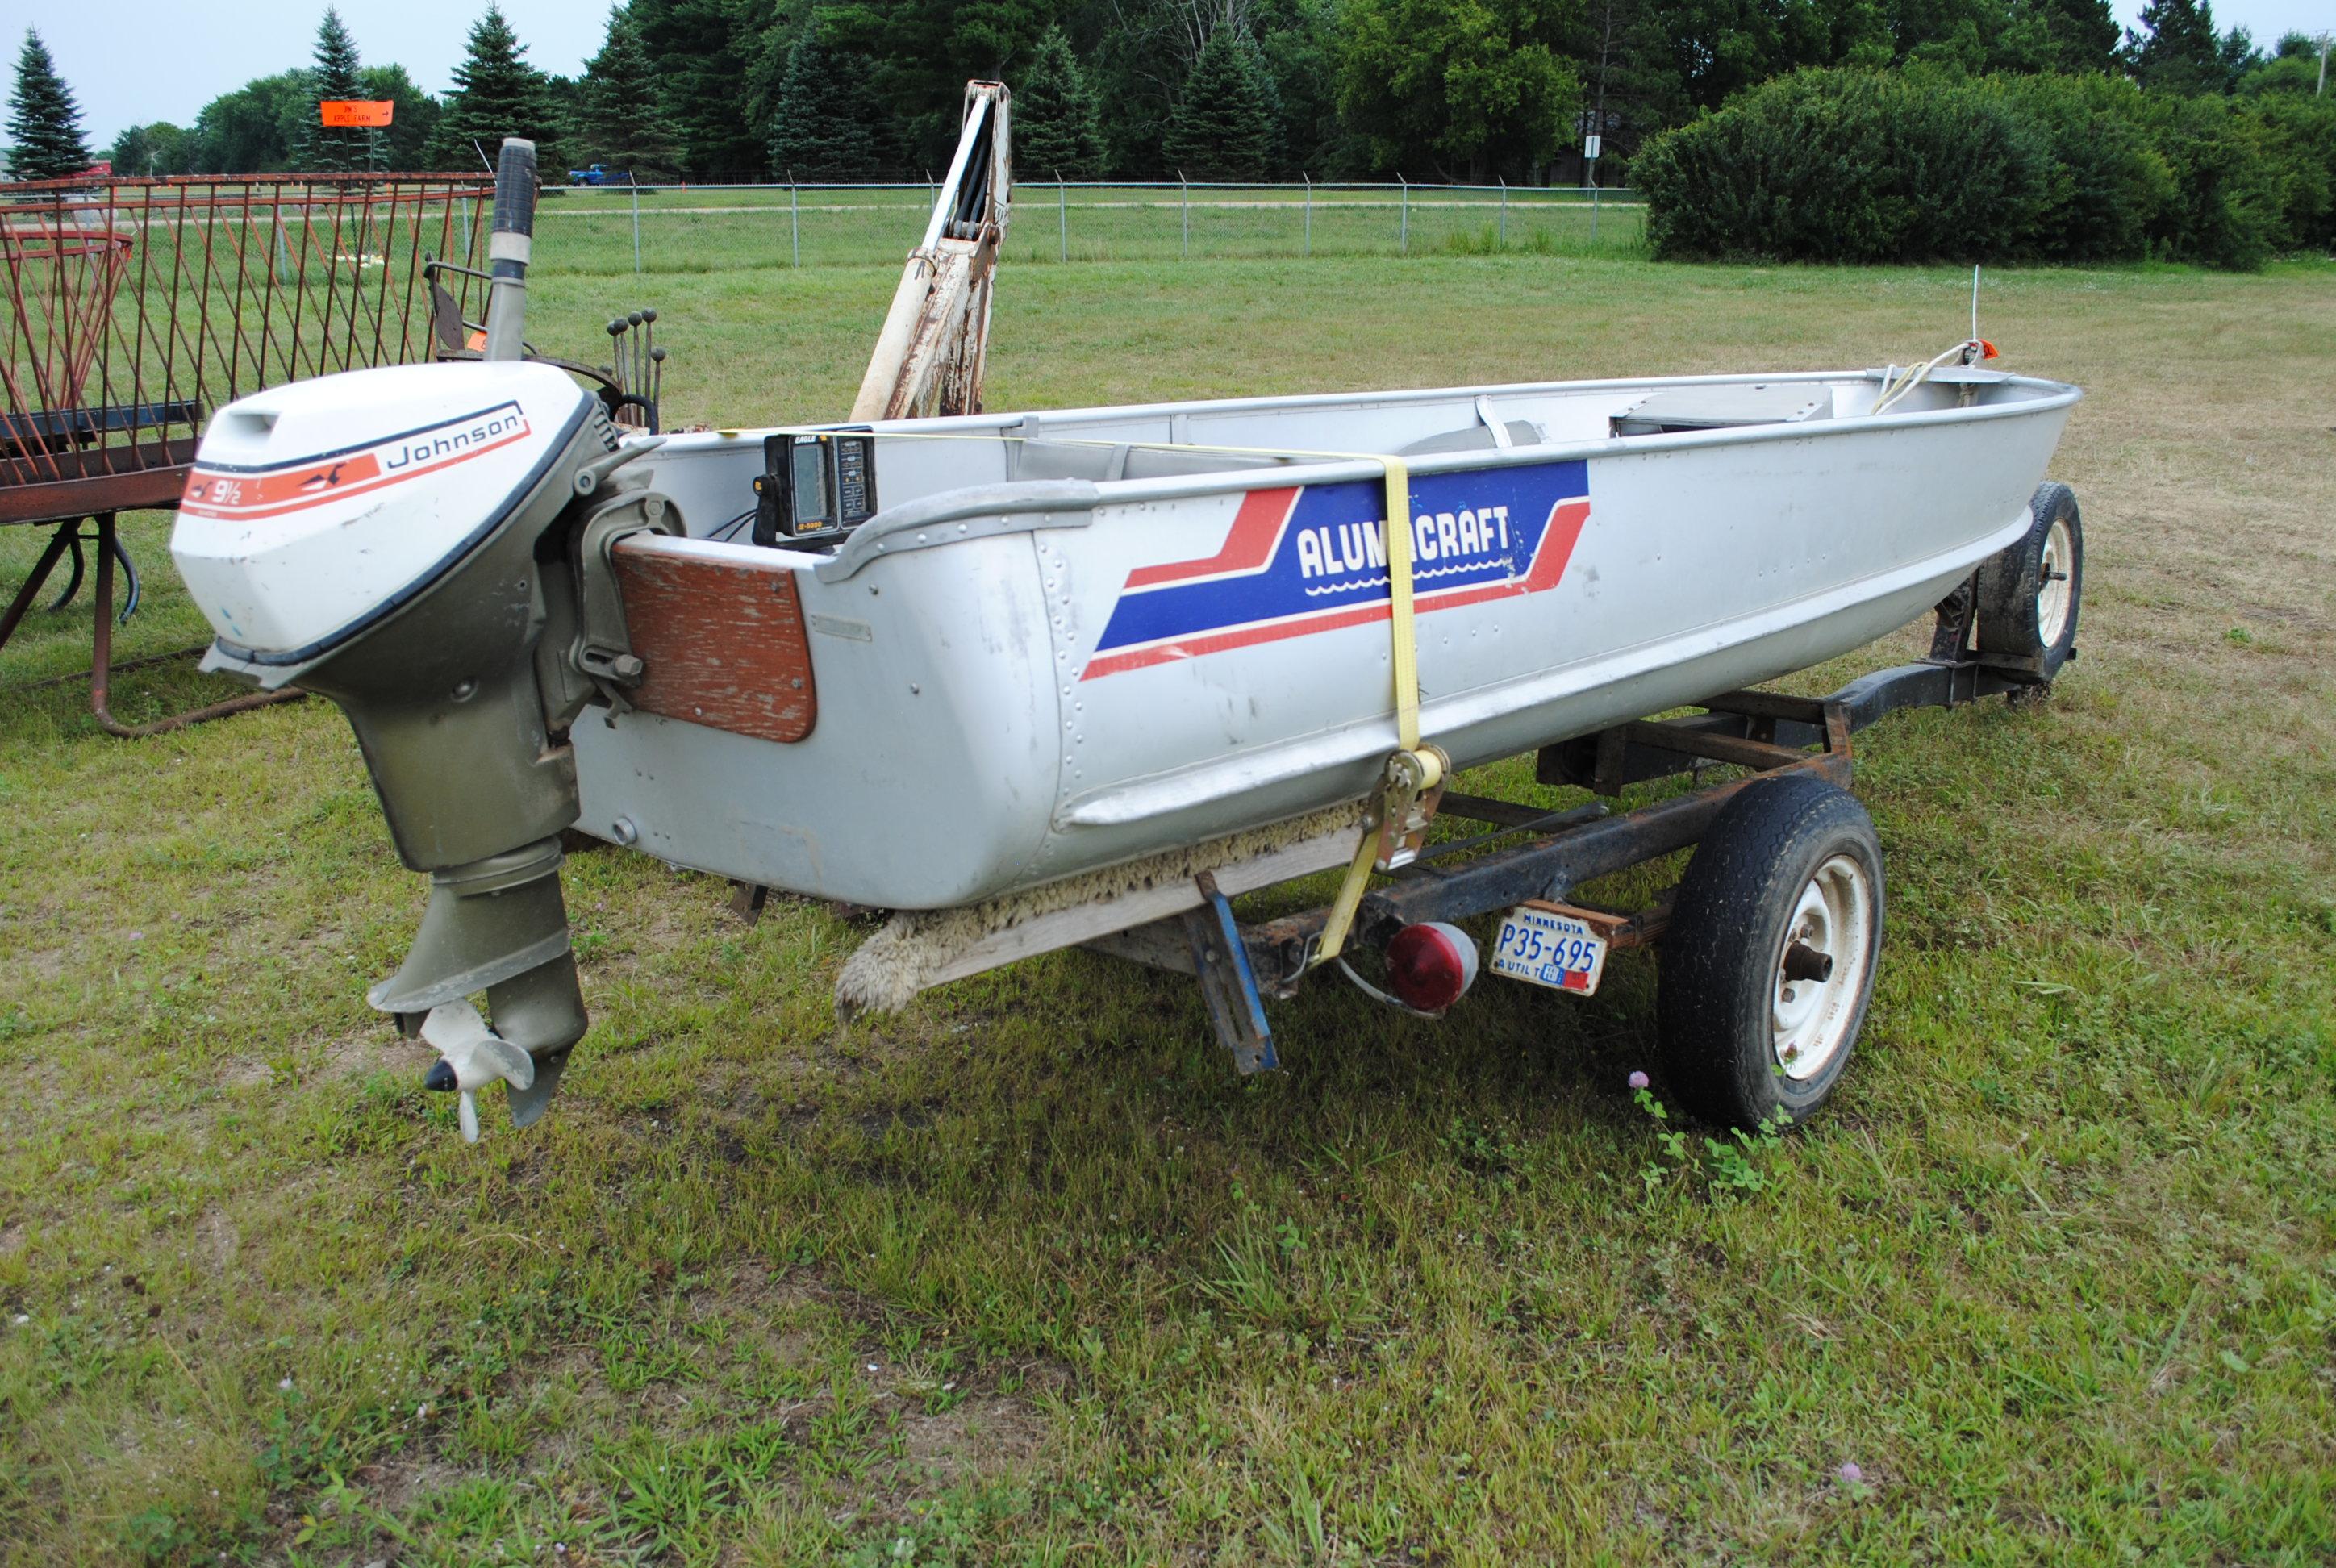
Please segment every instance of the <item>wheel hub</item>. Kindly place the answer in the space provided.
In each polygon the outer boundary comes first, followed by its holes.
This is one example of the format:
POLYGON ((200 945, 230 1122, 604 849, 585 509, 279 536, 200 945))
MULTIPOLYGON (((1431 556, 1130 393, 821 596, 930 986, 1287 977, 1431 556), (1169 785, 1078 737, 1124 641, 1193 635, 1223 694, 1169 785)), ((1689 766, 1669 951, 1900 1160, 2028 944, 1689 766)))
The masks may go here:
POLYGON ((1776 967, 1771 1002, 1772 1050, 1777 1066, 1786 1077, 1802 1082, 1820 1076, 1849 1042, 1870 963, 1874 916, 1872 881, 1862 865, 1850 855, 1835 855, 1821 864, 1803 891, 1787 922, 1776 967))
POLYGON ((2036 606, 2039 639, 2047 649, 2056 647, 2066 631, 2073 596, 2073 544, 2066 521, 2056 519, 2048 533, 2040 556, 2036 606))

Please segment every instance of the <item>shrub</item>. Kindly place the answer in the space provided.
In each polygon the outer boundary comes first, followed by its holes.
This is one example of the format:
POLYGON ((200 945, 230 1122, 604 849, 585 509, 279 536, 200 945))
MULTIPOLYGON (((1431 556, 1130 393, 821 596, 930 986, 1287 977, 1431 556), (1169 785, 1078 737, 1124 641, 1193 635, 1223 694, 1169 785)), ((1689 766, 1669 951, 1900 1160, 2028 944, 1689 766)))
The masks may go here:
POLYGON ((1751 90, 1719 112, 1650 141, 1633 164, 1633 180, 1649 200, 1649 236, 1659 255, 1680 257, 1766 257, 1857 261, 1975 258, 2028 251, 2046 198, 2049 164, 2040 140, 1999 102, 1913 76, 1850 71, 1804 72, 1751 90))
POLYGON ((1751 89, 1718 112, 1649 141, 1632 170, 1649 202, 1649 239, 1663 258, 1752 258, 1841 261, 2179 259, 2250 269, 2282 249, 2336 243, 2336 105, 2275 95, 2246 100, 2158 96, 2111 77, 1993 76, 1833 70, 1804 72, 1751 89))
POLYGON ((2270 154, 2276 161, 2284 189, 2282 219, 2289 244, 2324 251, 2336 250, 2336 97, 2311 98, 2269 93, 2250 102, 2247 109, 2264 127, 2270 154))
POLYGON ((1984 79, 1984 90, 2046 141, 2049 163, 2029 256, 2048 260, 2139 259, 2151 253, 2150 222, 2175 197, 2175 176, 2145 125, 2141 92, 2127 79, 2098 74, 2085 77, 2005 76, 1984 79))

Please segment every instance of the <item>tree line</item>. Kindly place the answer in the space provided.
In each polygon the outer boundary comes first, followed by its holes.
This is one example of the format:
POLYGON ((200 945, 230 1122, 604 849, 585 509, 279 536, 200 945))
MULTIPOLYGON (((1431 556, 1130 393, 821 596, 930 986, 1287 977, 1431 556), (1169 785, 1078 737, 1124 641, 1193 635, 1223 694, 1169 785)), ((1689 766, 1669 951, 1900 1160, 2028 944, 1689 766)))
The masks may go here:
MULTIPOLYGON (((401 65, 365 63, 336 10, 324 12, 310 60, 213 98, 186 127, 161 122, 126 129, 108 151, 119 173, 478 168, 505 134, 533 137, 548 170, 594 162, 648 182, 914 179, 942 165, 953 142, 966 79, 999 78, 1015 91, 1016 164, 1023 178, 1246 180, 1370 178, 1548 183, 1581 180, 1582 133, 1601 133, 1610 183, 1648 139, 1690 123, 1761 84, 1809 69, 1901 70, 1952 76, 2107 76, 2166 97, 2312 95, 2321 46, 2297 34, 2263 52, 2244 29, 2217 30, 2208 0, 2152 0, 2136 31, 2120 30, 2106 0, 626 0, 610 10, 601 48, 573 78, 540 70, 499 6, 488 5, 443 98, 423 92, 401 65), (323 130, 316 105, 336 96, 393 100, 394 123, 384 131, 323 130)), ((75 172, 91 161, 70 92, 36 34, 28 30, 10 106, 8 169, 16 179, 75 172)))
POLYGON ((2336 99, 2279 92, 2245 94, 2151 93, 2104 75, 1947 74, 1919 66, 1894 73, 1808 70, 1747 90, 1716 112, 1652 138, 1640 152, 1634 178, 1648 204, 1648 237, 1657 256, 1686 259, 1775 259, 1836 262, 2177 260, 2247 270, 2282 252, 2336 248, 2336 99))

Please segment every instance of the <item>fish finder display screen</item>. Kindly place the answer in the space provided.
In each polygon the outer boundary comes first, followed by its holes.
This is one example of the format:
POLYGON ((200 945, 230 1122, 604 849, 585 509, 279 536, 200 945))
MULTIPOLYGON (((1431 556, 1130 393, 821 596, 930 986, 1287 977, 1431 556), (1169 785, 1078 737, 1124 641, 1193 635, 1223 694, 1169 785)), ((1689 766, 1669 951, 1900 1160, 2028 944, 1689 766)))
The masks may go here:
POLYGON ((837 538, 864 521, 877 511, 873 434, 863 432, 774 434, 765 439, 764 472, 754 480, 757 505, 754 539, 760 544, 837 538))

